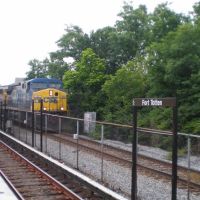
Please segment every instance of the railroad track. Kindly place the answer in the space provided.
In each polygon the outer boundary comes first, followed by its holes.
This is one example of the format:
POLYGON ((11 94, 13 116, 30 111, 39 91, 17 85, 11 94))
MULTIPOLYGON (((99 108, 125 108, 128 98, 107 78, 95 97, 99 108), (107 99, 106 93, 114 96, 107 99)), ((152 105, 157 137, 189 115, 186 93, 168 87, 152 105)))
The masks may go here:
MULTIPOLYGON (((129 151, 110 146, 111 145, 104 144, 103 149, 102 148, 101 143, 85 138, 79 137, 78 144, 79 146, 79 150, 83 150, 88 151, 100 157, 103 153, 104 158, 111 161, 116 162, 121 165, 131 168, 132 164, 132 153, 129 151)), ((152 176, 152 172, 157 178, 157 175, 160 175, 162 179, 166 179, 171 182, 171 162, 157 159, 142 155, 138 154, 138 168, 139 170, 149 174, 152 176)), ((178 186, 184 189, 188 189, 192 192, 200 194, 200 172, 196 170, 192 169, 188 170, 186 167, 178 166, 178 186)), ((70 145, 73 145, 77 147, 77 141, 73 139, 71 135, 61 134, 49 134, 48 137, 58 141, 62 143, 66 143, 70 145)))
POLYGON ((81 198, 66 187, 50 176, 42 170, 15 151, 4 143, 0 141, 0 167, 1 169, 8 179, 14 186, 16 190, 20 193, 23 198, 22 199, 27 199, 35 200, 33 199, 42 200, 48 199, 49 200, 54 199, 59 200, 80 200, 81 198))
MULTIPOLYGON (((107 199, 111 200, 118 199, 125 199, 125 198, 113 192, 106 188, 104 190, 103 186, 100 185, 95 183, 91 179, 91 181, 86 177, 84 178, 80 173, 75 171, 73 172, 69 169, 65 169, 65 167, 61 166, 60 167, 60 162, 55 161, 48 157, 49 156, 45 156, 38 154, 39 153, 33 151, 31 147, 30 148, 26 145, 21 144, 11 138, 7 137, 5 133, 5 136, 2 135, 0 138, 5 142, 5 146, 7 144, 16 150, 16 155, 18 151, 22 156, 24 159, 28 159, 28 161, 31 161, 33 165, 37 166, 45 173, 53 178, 57 182, 63 186, 63 187, 68 189, 78 196, 79 199, 92 200, 98 200, 107 199)), ((0 154, 0 162, 1 160, 1 152, 0 154)), ((1 143, 0 145, 0 152, 1 150, 1 143)), ((0 163, 0 170, 1 168, 1 161, 0 163)), ((31 198, 34 199, 40 199, 38 198, 31 198)), ((40 198, 44 200, 45 200, 45 198, 40 198)), ((47 199, 50 199, 49 196, 47 199)), ((66 198, 62 198, 60 199, 64 199, 66 198)))
POLYGON ((4 199, 9 198, 13 198, 13 200, 22 200, 24 199, 21 194, 17 191, 13 185, 1 170, 0 171, 0 175, 1 185, 2 183, 0 190, 0 196, 1 200, 3 197, 4 199))

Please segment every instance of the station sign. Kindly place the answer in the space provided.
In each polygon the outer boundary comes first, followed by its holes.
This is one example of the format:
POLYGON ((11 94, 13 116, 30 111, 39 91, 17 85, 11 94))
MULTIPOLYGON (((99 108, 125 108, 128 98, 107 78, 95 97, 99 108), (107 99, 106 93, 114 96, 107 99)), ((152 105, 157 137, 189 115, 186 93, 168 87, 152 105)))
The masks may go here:
POLYGON ((167 97, 169 98, 134 98, 133 101, 133 106, 142 107, 157 107, 155 106, 160 107, 176 107, 176 98, 172 97, 167 97))
POLYGON ((173 121, 172 125, 173 129, 173 133, 172 152, 172 178, 171 183, 172 181, 171 198, 172 200, 176 200, 177 192, 177 157, 178 145, 177 124, 177 117, 178 113, 177 106, 177 101, 175 97, 168 97, 164 98, 134 98, 132 103, 133 107, 133 127, 132 148, 132 174, 131 195, 131 200, 137 200, 137 171, 137 153, 138 146, 137 148, 138 142, 138 135, 137 130, 138 132, 137 123, 137 117, 138 107, 169 107, 173 110, 172 117, 173 121))

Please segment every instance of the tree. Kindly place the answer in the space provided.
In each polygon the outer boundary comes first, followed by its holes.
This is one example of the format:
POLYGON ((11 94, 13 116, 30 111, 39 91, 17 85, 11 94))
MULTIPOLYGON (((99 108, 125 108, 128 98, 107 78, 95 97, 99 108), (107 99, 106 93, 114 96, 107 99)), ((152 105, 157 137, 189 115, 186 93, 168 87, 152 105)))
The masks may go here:
POLYGON ((48 60, 48 76, 59 79, 59 80, 63 80, 64 73, 68 70, 69 70, 69 66, 68 63, 66 63, 62 57, 58 57, 59 53, 52 53, 54 52, 50 53, 50 60, 48 60))
POLYGON ((132 117, 131 116, 132 100, 136 97, 140 97, 144 96, 145 88, 146 71, 141 60, 137 59, 137 60, 130 61, 120 69, 108 80, 107 80, 103 86, 103 90, 105 93, 107 98, 106 105, 104 109, 105 119, 111 121, 119 122, 130 123, 132 117))
POLYGON ((47 66, 45 62, 44 63, 36 59, 31 60, 28 64, 31 66, 30 72, 29 70, 26 74, 27 74, 27 79, 39 78, 46 77, 47 75, 47 66))
POLYGON ((109 74, 114 74, 119 67, 122 61, 118 55, 120 54, 120 49, 117 43, 118 39, 118 34, 115 28, 111 27, 104 27, 106 28, 99 29, 96 31, 91 32, 90 37, 90 43, 91 47, 97 55, 101 58, 105 59, 106 65, 107 66, 106 73, 109 74))
POLYGON ((104 83, 106 79, 105 70, 106 69, 105 65, 105 61, 97 56, 91 48, 84 50, 81 55, 80 62, 79 60, 76 64, 76 68, 68 71, 65 73, 64 80, 64 84, 66 88, 69 91, 70 101, 73 105, 74 108, 76 108, 76 112, 80 114, 81 114, 86 111, 97 111, 99 116, 100 115, 99 110, 104 104, 103 97, 101 90, 101 88, 104 83))
POLYGON ((148 15, 146 7, 144 5, 140 5, 138 9, 134 9, 132 5, 125 3, 123 7, 123 10, 119 15, 120 18, 121 16, 121 20, 118 20, 115 25, 118 33, 118 43, 120 51, 119 50, 119 55, 122 61, 121 65, 122 64, 126 64, 129 60, 131 60, 138 54, 143 54, 143 52, 145 48, 149 43, 149 36, 150 32, 149 21, 149 15, 148 15))
POLYGON ((57 53, 58 54, 57 56, 60 60, 67 57, 71 57, 75 59, 73 60, 79 60, 82 52, 85 49, 89 47, 89 39, 88 35, 84 33, 80 27, 76 26, 70 26, 66 28, 66 32, 57 42, 57 44, 60 49, 55 53, 54 54, 55 57, 57 53))
POLYGON ((193 7, 193 11, 194 10, 192 14, 193 14, 194 20, 195 22, 199 22, 200 14, 200 2, 196 2, 193 7))
POLYGON ((179 27, 176 32, 171 32, 161 41, 150 46, 148 53, 148 81, 150 88, 148 95, 156 97, 157 96, 161 97, 172 96, 177 96, 180 114, 181 129, 189 131, 200 130, 200 124, 194 124, 193 121, 200 120, 199 116, 200 113, 198 109, 197 109, 200 105, 199 99, 200 95, 200 90, 198 86, 200 79, 200 40, 199 36, 200 32, 200 24, 195 24, 189 23, 179 27))
POLYGON ((178 14, 168 8, 168 3, 164 3, 157 6, 154 11, 150 16, 151 32, 151 41, 158 41, 168 34, 168 33, 172 31, 176 31, 179 25, 186 23, 190 21, 189 17, 187 17, 182 14, 178 14))

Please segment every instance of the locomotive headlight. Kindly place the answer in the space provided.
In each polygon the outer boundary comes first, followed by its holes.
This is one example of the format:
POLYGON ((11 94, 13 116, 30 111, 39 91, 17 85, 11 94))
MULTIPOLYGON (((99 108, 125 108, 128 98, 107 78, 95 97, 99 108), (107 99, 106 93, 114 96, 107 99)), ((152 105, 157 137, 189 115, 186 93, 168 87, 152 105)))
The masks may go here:
POLYGON ((51 90, 49 90, 49 96, 52 96, 53 95, 53 91, 51 90))
POLYGON ((46 111, 46 107, 44 107, 43 110, 46 111))
POLYGON ((64 109, 62 106, 61 108, 62 112, 64 109))

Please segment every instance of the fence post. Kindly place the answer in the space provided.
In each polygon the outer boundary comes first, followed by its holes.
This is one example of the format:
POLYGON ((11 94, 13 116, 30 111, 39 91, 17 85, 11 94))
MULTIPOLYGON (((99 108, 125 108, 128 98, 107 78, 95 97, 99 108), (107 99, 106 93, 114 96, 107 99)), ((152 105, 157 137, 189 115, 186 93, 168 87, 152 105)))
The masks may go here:
POLYGON ((104 125, 101 125, 101 182, 103 182, 103 154, 104 140, 104 125))
POLYGON ((59 131, 58 131, 60 135, 61 131, 61 118, 59 117, 58 121, 59 119, 59 131))
POLYGON ((21 116, 21 112, 18 108, 18 129, 19 137, 19 141, 21 138, 20 134, 21 136, 21 125, 20 120, 21 116))
POLYGON ((26 118, 25 122, 26 126, 26 144, 27 142, 27 134, 28 122, 28 112, 26 112, 26 118))
POLYGON ((48 123, 47 119, 47 115, 45 113, 45 131, 46 137, 45 144, 46 154, 47 152, 47 127, 48 127, 47 123, 48 123))
POLYGON ((35 121, 34 108, 34 98, 32 101, 32 147, 34 147, 34 141, 35 135, 34 137, 35 127, 35 121))
POLYGON ((77 141, 77 169, 79 169, 79 122, 77 119, 77 130, 76 135, 77 133, 77 139, 76 137, 77 141))
POLYGON ((172 153, 172 200, 176 200, 177 194, 177 146, 178 142, 177 127, 177 107, 175 107, 177 106, 173 107, 173 136, 172 153))
POLYGON ((187 145, 188 149, 187 147, 187 152, 188 156, 187 154, 188 162, 188 178, 187 176, 188 181, 187 196, 188 200, 190 199, 190 163, 191 149, 191 139, 189 135, 188 134, 187 141, 187 145))
POLYGON ((40 149, 42 153, 43 151, 43 99, 41 99, 40 106, 40 149))
POLYGON ((61 162, 61 140, 57 141, 59 142, 59 159, 61 162))
POLYGON ((0 102, 0 128, 2 131, 2 102, 0 102))
POLYGON ((6 130, 6 119, 7 121, 6 116, 6 99, 4 102, 4 112, 3 125, 3 129, 5 133, 6 130))

